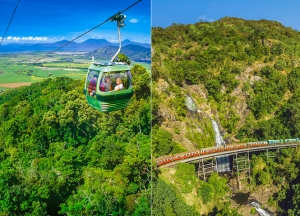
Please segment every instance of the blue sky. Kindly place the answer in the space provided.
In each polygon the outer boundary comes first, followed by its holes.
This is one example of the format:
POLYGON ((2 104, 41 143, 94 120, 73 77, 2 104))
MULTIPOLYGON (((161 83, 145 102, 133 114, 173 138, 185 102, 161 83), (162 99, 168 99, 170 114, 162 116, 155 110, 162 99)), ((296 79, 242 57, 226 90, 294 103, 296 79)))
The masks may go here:
MULTIPOLYGON (((45 43, 63 40, 70 40, 101 23, 114 14, 125 9, 138 0, 114 0, 112 1, 94 0, 21 0, 19 4, 13 19, 4 39, 3 44, 12 43, 45 43)), ((121 34, 122 40, 127 39, 137 42, 146 43, 150 43, 151 21, 151 0, 143 0, 123 13, 126 15, 126 26, 121 29, 121 34)), ((81 42, 90 38, 105 39, 111 42, 117 42, 118 38, 116 22, 108 22, 77 40, 74 42, 81 42)), ((1 39, 7 27, 18 0, 0 0, 0 39, 1 39)))
POLYGON ((191 24, 195 23, 201 20, 210 22, 218 20, 226 16, 233 17, 242 18, 246 20, 257 20, 264 19, 278 21, 287 27, 291 27, 295 30, 300 31, 300 23, 299 19, 300 1, 296 0, 281 1, 279 0, 225 0, 212 1, 202 0, 152 0, 152 27, 166 27, 172 25, 172 23, 191 24))

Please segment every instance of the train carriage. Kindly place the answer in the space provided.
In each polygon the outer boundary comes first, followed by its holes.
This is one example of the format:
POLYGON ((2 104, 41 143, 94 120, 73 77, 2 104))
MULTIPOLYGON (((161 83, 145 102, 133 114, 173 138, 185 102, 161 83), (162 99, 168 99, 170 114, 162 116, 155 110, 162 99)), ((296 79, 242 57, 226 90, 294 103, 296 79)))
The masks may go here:
POLYGON ((226 151, 230 151, 240 149, 252 148, 270 145, 278 145, 286 143, 299 143, 299 138, 294 138, 290 139, 283 139, 275 140, 259 141, 243 143, 226 145, 224 146, 216 146, 208 148, 204 148, 196 151, 181 153, 174 155, 165 156, 161 158, 162 159, 157 158, 157 165, 159 166, 177 161, 183 160, 189 158, 220 152, 226 151))
POLYGON ((246 143, 248 144, 248 147, 254 147, 265 146, 269 143, 266 141, 256 141, 254 142, 250 142, 246 143))
POLYGON ((287 143, 299 142, 299 138, 294 138, 296 139, 285 139, 284 142, 287 143))
POLYGON ((278 140, 269 140, 267 141, 269 145, 270 144, 279 144, 284 143, 284 140, 282 139, 278 140))

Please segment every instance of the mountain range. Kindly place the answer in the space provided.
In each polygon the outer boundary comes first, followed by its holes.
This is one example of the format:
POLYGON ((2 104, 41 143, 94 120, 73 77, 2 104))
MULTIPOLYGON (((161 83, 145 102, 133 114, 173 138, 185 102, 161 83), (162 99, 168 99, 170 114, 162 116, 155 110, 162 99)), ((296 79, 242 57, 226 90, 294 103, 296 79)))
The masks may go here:
MULTIPOLYGON (((125 54, 129 59, 133 61, 137 61, 150 62, 151 58, 151 49, 149 48, 143 47, 139 45, 131 44, 129 44, 122 47, 121 53, 125 54)), ((92 51, 87 54, 86 55, 90 57, 93 56, 97 59, 111 59, 114 55, 117 52, 118 48, 117 46, 108 45, 103 47, 96 49, 92 51)))
MULTIPOLYGON (((29 44, 11 43, 6 45, 2 45, 0 48, 0 53, 3 52, 12 52, 33 51, 49 51, 54 50, 69 42, 68 40, 57 41, 59 42, 49 43, 45 43, 29 44)), ((112 46, 117 46, 118 48, 119 44, 117 43, 112 43, 104 39, 89 39, 85 41, 80 43, 74 42, 69 43, 69 44, 58 50, 65 51, 84 51, 89 52, 109 45, 112 46)), ((134 42, 127 39, 123 41, 122 42, 122 47, 126 46, 127 45, 137 45, 146 48, 150 48, 150 44, 134 42)))
MULTIPOLYGON (((104 39, 89 39, 81 43, 71 42, 64 47, 59 49, 58 51, 89 52, 85 55, 89 56, 93 56, 97 59, 111 59, 118 49, 119 45, 118 43, 111 43, 104 39)), ((122 41, 122 47, 121 52, 130 58, 131 60, 136 61, 150 62, 151 56, 151 51, 150 44, 134 42, 126 39, 127 40, 122 41)), ((70 41, 65 40, 52 43, 25 44, 15 43, 4 45, 0 47, 0 52, 14 52, 37 51, 51 51, 57 49, 70 41)))

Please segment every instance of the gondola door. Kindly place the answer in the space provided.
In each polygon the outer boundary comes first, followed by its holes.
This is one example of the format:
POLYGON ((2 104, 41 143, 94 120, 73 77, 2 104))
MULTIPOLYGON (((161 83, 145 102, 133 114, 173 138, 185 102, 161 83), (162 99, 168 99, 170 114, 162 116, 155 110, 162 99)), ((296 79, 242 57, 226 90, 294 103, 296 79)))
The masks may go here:
POLYGON ((97 89, 97 88, 99 84, 99 73, 98 71, 90 70, 89 71, 86 78, 85 89, 86 99, 89 105, 90 105, 94 108, 98 110, 100 109, 100 105, 96 97, 97 89))

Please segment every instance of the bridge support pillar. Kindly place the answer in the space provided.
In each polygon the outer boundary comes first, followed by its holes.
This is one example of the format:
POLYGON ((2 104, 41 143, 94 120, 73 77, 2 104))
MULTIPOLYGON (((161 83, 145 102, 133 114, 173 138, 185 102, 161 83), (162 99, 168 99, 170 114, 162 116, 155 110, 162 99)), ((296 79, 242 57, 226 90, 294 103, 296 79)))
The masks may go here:
POLYGON ((248 151, 245 153, 235 153, 233 156, 233 172, 235 172, 237 173, 238 185, 239 190, 240 190, 242 185, 241 184, 241 180, 244 179, 249 179, 249 181, 251 177, 250 168, 250 162, 249 153, 248 151), (241 172, 245 170, 244 175, 241 175, 241 172))
POLYGON ((199 159, 198 178, 202 178, 205 182, 209 176, 212 172, 214 172, 216 164, 214 158, 209 158, 207 159, 199 159))
POLYGON ((267 161, 269 161, 269 158, 274 158, 278 156, 279 154, 279 148, 275 149, 276 150, 272 149, 267 149, 266 151, 267 161))

